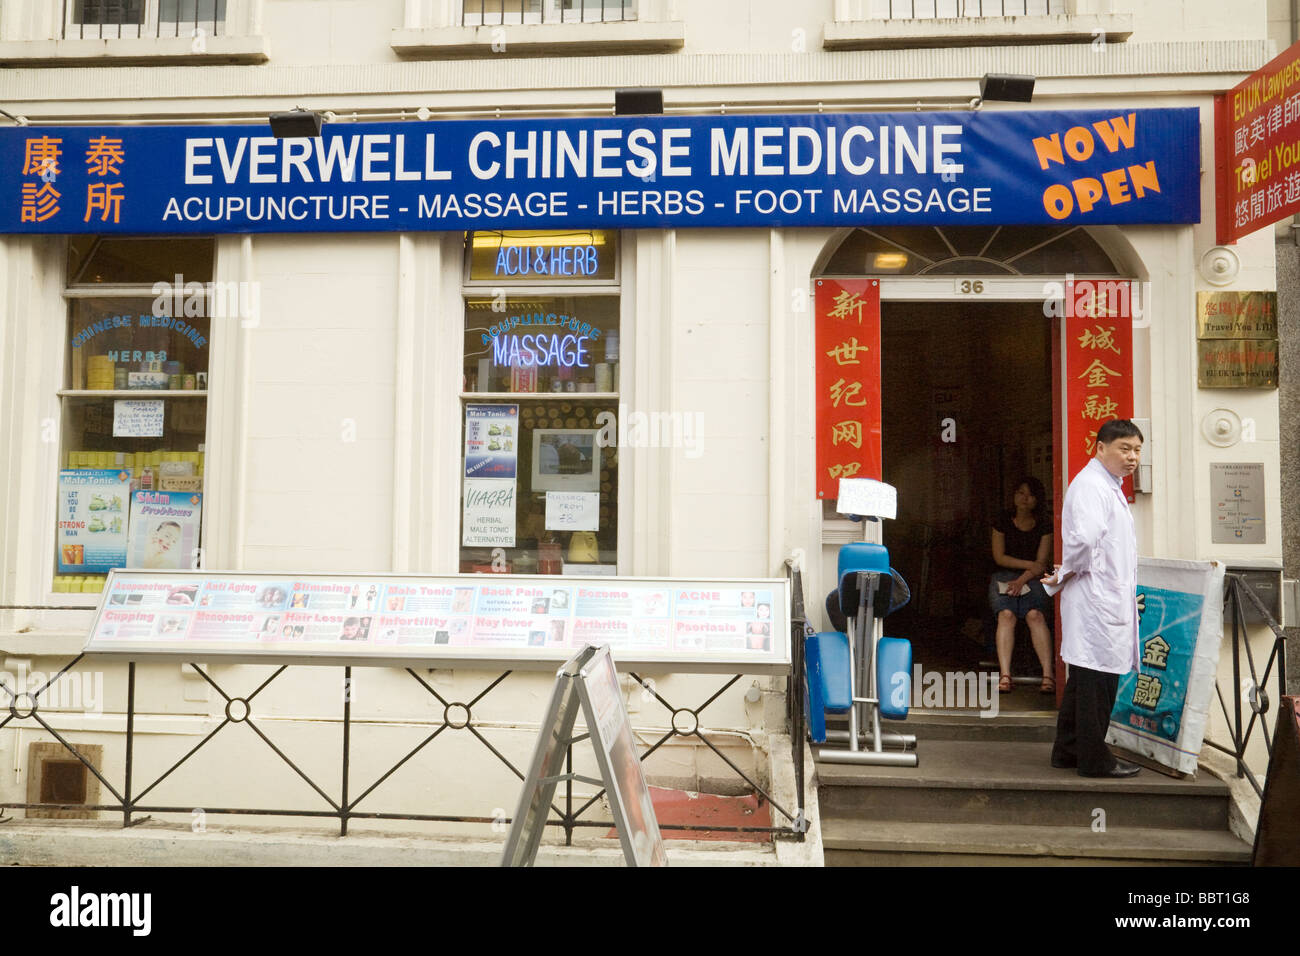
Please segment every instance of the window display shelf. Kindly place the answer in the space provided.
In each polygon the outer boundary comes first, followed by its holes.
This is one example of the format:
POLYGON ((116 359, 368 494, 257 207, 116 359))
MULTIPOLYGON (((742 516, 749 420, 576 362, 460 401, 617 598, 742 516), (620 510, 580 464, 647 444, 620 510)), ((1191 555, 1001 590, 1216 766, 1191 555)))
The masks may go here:
POLYGON ((192 398, 205 398, 209 395, 207 390, 161 389, 157 390, 151 389, 94 390, 86 389, 64 389, 57 392, 60 397, 81 398, 165 398, 169 397, 192 398))
POLYGON ((569 392, 462 392, 460 398, 470 400, 479 400, 483 399, 516 401, 521 400, 556 401, 595 401, 616 399, 620 397, 619 392, 569 392))

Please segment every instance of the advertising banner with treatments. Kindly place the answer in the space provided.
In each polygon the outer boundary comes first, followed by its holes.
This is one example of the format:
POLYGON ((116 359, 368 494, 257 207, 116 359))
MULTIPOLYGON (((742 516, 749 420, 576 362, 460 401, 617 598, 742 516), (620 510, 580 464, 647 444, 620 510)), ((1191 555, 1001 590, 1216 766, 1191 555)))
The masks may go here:
POLYGON ((1139 614, 1140 670, 1121 677, 1106 741, 1185 773, 1195 773, 1212 701, 1222 635, 1222 603, 1224 567, 1219 563, 1139 558, 1137 591, 1139 614))
POLYGON ((491 575, 440 576, 277 574, 187 571, 169 573, 119 570, 110 576, 86 649, 101 653, 186 657, 201 653, 252 660, 383 663, 452 659, 546 670, 588 643, 614 648, 621 662, 730 673, 784 673, 789 667, 789 593, 785 579, 669 579, 491 575))
POLYGON ((0 130, 0 233, 181 234, 599 228, 621 229, 916 225, 1068 225, 1199 222, 1199 112, 1193 108, 1132 110, 1029 110, 737 116, 645 116, 327 124, 320 137, 275 139, 266 125, 190 126, 20 127, 0 130))

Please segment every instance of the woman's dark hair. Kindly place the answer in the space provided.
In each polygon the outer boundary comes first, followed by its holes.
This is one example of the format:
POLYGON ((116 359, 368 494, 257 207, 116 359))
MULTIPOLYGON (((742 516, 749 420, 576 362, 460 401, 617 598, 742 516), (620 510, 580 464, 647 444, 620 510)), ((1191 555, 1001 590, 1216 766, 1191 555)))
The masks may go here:
POLYGON ((1035 505, 1033 511, 1035 518, 1041 520, 1046 497, 1044 485, 1039 479, 1033 476, 1024 476, 1017 481, 1013 488, 1013 494, 1022 486, 1027 486, 1030 493, 1035 499, 1035 505))

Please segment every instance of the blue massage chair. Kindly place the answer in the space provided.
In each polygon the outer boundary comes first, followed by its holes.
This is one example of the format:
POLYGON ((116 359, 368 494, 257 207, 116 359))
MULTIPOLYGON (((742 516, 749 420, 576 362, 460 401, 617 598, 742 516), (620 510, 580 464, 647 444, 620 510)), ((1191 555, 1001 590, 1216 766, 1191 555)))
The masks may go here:
POLYGON ((842 745, 821 747, 817 755, 822 762, 917 767, 916 735, 883 732, 880 719, 905 720, 911 695, 911 642, 883 636, 883 618, 906 604, 911 596, 904 579, 889 564, 888 550, 881 545, 862 542, 842 546, 838 559, 838 589, 827 598, 828 610, 839 610, 845 620, 845 631, 820 632, 808 638, 805 645, 808 718, 812 743, 842 745), (848 731, 826 729, 826 714, 848 715, 848 731))

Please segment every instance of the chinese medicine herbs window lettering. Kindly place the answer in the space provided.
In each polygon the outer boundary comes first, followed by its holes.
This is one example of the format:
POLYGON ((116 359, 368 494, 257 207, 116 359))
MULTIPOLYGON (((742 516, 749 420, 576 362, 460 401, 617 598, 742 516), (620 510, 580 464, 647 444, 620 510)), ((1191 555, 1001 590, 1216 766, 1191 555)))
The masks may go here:
POLYGON ((80 236, 69 238, 67 343, 63 388, 59 391, 61 422, 53 591, 74 593, 99 592, 108 571, 125 567, 185 569, 199 566, 213 298, 212 269, 214 247, 211 239, 113 239, 80 236))
POLYGON ((607 438, 616 434, 620 370, 620 309, 617 232, 597 231, 560 232, 502 231, 472 233, 467 237, 462 402, 462 463, 461 572, 614 574, 617 566, 618 447, 607 438))

